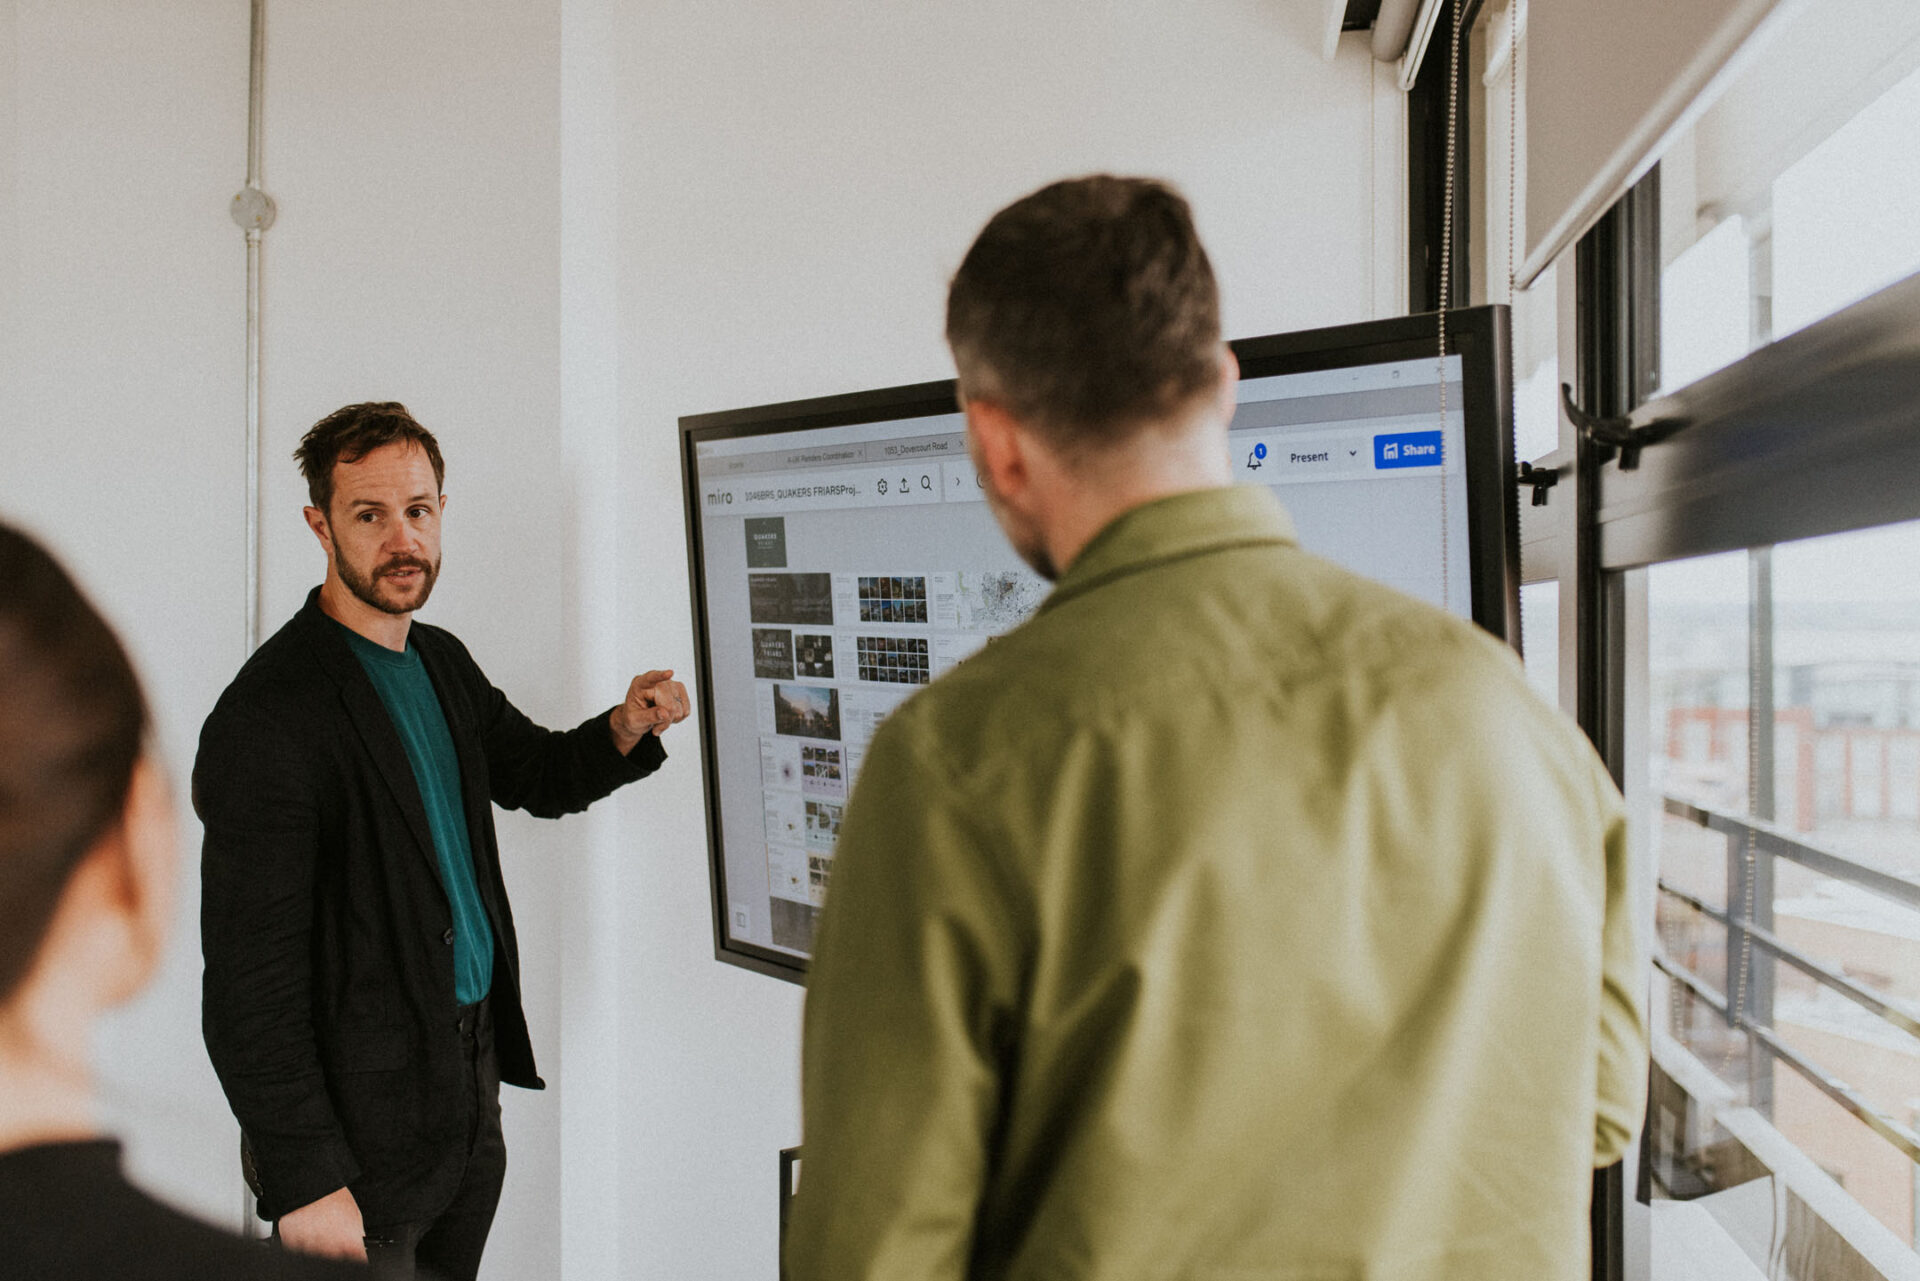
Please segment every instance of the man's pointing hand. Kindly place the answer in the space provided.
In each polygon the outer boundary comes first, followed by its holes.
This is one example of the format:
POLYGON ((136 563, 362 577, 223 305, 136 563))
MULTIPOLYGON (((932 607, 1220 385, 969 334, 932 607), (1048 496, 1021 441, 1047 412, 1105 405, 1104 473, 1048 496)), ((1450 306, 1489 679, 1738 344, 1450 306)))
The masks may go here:
POLYGON ((617 749, 624 755, 646 734, 663 735, 670 726, 686 718, 690 710, 690 701, 685 685, 672 679, 672 670, 655 670, 633 677, 624 701, 611 715, 611 729, 617 749))

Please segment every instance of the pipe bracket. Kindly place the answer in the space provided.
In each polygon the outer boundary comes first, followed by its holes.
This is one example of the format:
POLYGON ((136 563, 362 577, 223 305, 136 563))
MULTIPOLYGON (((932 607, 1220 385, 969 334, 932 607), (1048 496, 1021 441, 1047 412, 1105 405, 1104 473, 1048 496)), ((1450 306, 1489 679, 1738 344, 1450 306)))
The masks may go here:
POLYGON ((230 201, 230 214, 234 222, 246 232, 263 232, 272 226, 277 216, 277 206, 271 197, 257 186, 249 184, 241 189, 230 201))

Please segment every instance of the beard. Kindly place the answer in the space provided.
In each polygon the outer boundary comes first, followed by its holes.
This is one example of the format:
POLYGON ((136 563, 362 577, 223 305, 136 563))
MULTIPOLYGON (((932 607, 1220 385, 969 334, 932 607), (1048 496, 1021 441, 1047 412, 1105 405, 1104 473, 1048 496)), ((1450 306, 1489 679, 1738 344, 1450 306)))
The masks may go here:
POLYGON ((1029 540, 1010 539, 1011 544, 1018 555, 1047 583, 1056 583, 1060 575, 1047 550, 1037 536, 1029 540))
POLYGON ((430 562, 416 557, 400 556, 389 559, 365 574, 339 554, 336 543, 335 564, 342 581, 356 598, 374 609, 395 616, 409 614, 426 605, 439 571, 439 561, 430 562), (399 569, 417 569, 421 573, 413 590, 395 587, 388 576, 399 569))
POLYGON ((990 512, 1016 554, 1044 580, 1052 584, 1059 579, 1059 570, 1052 560, 1040 530, 1031 527, 1010 509, 985 470, 975 465, 990 512))

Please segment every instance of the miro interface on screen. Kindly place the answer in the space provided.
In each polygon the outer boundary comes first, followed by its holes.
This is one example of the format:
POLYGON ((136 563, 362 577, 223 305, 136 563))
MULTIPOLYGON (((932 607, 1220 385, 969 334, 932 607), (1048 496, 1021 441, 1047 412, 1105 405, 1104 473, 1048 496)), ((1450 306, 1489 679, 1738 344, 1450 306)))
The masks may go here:
MULTIPOLYGON (((954 414, 699 442, 695 446, 717 780, 730 938, 798 956, 810 956, 815 922, 829 884, 842 810, 876 727, 907 697, 1034 613, 1049 587, 1019 560, 995 525, 965 448, 963 419, 954 414)), ((1273 486, 1292 515, 1305 548, 1465 616, 1470 612, 1458 357, 1449 358, 1448 413, 1442 426, 1438 362, 1430 359, 1244 380, 1229 435, 1236 481, 1273 486)))

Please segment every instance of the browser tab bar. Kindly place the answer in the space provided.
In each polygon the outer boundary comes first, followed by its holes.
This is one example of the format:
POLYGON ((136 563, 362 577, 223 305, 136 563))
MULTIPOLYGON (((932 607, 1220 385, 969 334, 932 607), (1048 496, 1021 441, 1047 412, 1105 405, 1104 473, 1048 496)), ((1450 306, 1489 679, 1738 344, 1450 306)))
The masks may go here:
POLYGON ((789 467, 817 466, 867 461, 867 448, 865 444, 856 443, 790 451, 781 454, 775 465, 789 467))
POLYGON ((923 436, 895 441, 878 442, 878 451, 875 458, 888 460, 964 456, 966 452, 965 437, 962 433, 923 436))

